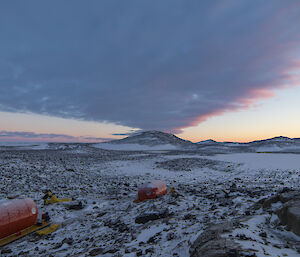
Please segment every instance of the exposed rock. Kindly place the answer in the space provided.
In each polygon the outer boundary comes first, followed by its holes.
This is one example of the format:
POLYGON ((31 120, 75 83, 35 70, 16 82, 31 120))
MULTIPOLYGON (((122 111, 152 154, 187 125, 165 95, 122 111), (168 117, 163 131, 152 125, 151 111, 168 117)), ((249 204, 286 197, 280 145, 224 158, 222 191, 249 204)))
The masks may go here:
POLYGON ((14 199, 19 197, 19 195, 17 194, 9 194, 7 197, 7 199, 14 199))
POLYGON ((147 244, 151 244, 156 243, 158 239, 157 239, 155 235, 151 237, 150 237, 147 242, 147 244))
POLYGON ((185 215, 184 215, 183 219, 186 220, 191 220, 196 219, 196 215, 193 215, 189 213, 185 215))
POLYGON ((136 216, 135 222, 139 224, 144 224, 148 222, 148 221, 161 219, 170 216, 168 209, 165 209, 164 211, 156 213, 146 213, 142 214, 137 217, 136 216))
POLYGON ((102 253, 104 254, 111 253, 111 254, 116 253, 119 249, 113 247, 109 247, 109 248, 104 249, 102 253))
POLYGON ((172 240, 176 238, 176 236, 174 232, 169 232, 167 235, 167 239, 168 241, 172 240))
POLYGON ((257 202, 258 205, 262 205, 264 209, 266 209, 270 208, 273 203, 276 203, 280 201, 280 202, 285 203, 291 200, 300 200, 300 192, 296 190, 292 190, 284 188, 286 189, 283 190, 279 193, 270 197, 268 197, 261 199, 257 202))
POLYGON ((232 257, 239 256, 238 254, 238 250, 236 250, 236 253, 231 252, 233 251, 231 250, 238 246, 231 240, 220 238, 220 239, 209 241, 199 248, 198 247, 196 252, 190 253, 190 256, 193 257, 232 257))
POLYGON ((150 247, 151 248, 147 248, 145 251, 146 255, 148 253, 152 253, 150 254, 154 253, 154 247, 150 247))
POLYGON ((120 222, 117 226, 118 229, 120 233, 127 232, 131 229, 125 224, 126 223, 120 222))
POLYGON ((240 255, 238 250, 236 249, 230 249, 227 253, 227 257, 239 257, 240 255))
POLYGON ((140 249, 136 251, 136 256, 142 256, 143 255, 143 251, 140 249))
POLYGON ((80 210, 84 208, 84 206, 80 200, 79 202, 75 202, 74 204, 74 202, 66 203, 65 206, 67 209, 72 210, 80 210))
POLYGON ((89 252, 89 256, 96 256, 103 253, 104 249, 105 248, 96 248, 94 249, 89 252))
POLYGON ((282 203, 289 202, 287 201, 294 200, 300 200, 300 192, 298 191, 288 191, 290 192, 285 192, 279 195, 279 198, 282 203))
POLYGON ((300 236, 300 200, 294 201, 293 200, 286 203, 279 209, 277 213, 280 220, 283 225, 287 225, 288 226, 286 227, 299 236, 300 236))
POLYGON ((9 248, 3 248, 1 251, 1 255, 4 254, 12 253, 12 250, 9 248))
POLYGON ((263 205, 263 209, 267 209, 271 207, 272 204, 277 202, 280 201, 279 195, 276 195, 269 198, 265 199, 264 198, 263 205))
POLYGON ((63 239, 62 244, 67 243, 65 244, 72 245, 73 243, 73 238, 71 237, 69 238, 67 238, 63 239))
POLYGON ((232 200, 224 198, 222 199, 218 199, 219 201, 219 205, 223 207, 225 206, 229 206, 234 204, 233 203, 232 200))
POLYGON ((206 229, 195 241, 192 245, 190 249, 190 257, 226 257, 230 256, 229 253, 232 249, 236 249, 235 253, 238 253, 239 245, 231 239, 220 238, 220 234, 228 231, 233 229, 234 224, 230 222, 229 223, 225 223, 212 226, 206 229))
POLYGON ((262 232, 258 234, 260 235, 258 236, 265 238, 267 237, 267 233, 266 232, 262 232))

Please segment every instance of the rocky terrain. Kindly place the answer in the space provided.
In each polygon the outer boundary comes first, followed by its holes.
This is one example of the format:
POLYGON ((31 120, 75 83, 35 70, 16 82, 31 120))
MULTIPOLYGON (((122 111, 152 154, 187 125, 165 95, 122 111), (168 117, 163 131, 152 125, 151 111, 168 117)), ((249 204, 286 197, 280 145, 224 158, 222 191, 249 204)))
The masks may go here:
POLYGON ((300 155, 286 153, 282 154, 243 152, 239 154, 218 154, 220 149, 210 150, 206 155, 204 150, 198 149, 163 151, 116 151, 100 149, 91 144, 57 144, 44 146, 10 147, 0 148, 0 198, 23 197, 32 197, 37 203, 41 211, 47 211, 53 223, 61 224, 57 231, 47 236, 39 236, 32 234, 1 248, 1 256, 200 256, 204 257, 239 256, 300 256, 300 217, 299 213, 300 185, 300 155), (154 179, 159 179, 165 182, 169 189, 169 193, 161 198, 136 203, 138 186, 154 179), (60 203, 44 206, 42 198, 44 189, 50 189, 59 197, 72 197, 74 206, 80 202, 83 208, 74 209, 70 208, 70 203, 60 203))

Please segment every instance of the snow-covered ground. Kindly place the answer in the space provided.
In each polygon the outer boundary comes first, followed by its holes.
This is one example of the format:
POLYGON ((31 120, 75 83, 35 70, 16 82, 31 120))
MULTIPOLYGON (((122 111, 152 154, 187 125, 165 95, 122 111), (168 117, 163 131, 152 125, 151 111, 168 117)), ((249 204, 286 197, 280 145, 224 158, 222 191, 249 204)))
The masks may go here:
MULTIPOLYGON (((300 256, 293 244, 288 248, 278 248, 277 244, 283 244, 292 237, 296 243, 300 238, 291 232, 281 237, 275 236, 278 231, 274 228, 274 237, 268 245, 259 239, 257 226, 272 233, 265 221, 270 214, 261 209, 252 208, 260 198, 270 196, 286 187, 300 190, 300 154, 281 154, 249 153, 206 155, 200 152, 153 151, 167 149, 129 149, 123 148, 119 151, 101 149, 88 144, 57 144, 43 150, 32 150, 16 148, 0 149, 0 195, 2 199, 14 195, 33 198, 39 206, 41 211, 48 211, 54 223, 60 224, 59 229, 51 235, 42 237, 33 234, 16 241, 1 249, 3 256, 161 256, 189 256, 190 247, 199 235, 210 225, 250 216, 243 224, 251 228, 247 231, 233 230, 230 235, 243 234, 257 239, 256 243, 248 243, 237 238, 236 242, 246 249, 250 248, 259 256, 300 256), (176 192, 154 200, 136 203, 138 185, 157 179, 164 181, 169 189, 174 188, 176 192), (43 207, 42 197, 44 189, 51 189, 59 197, 70 197, 83 202, 85 207, 81 210, 69 210, 64 202, 43 207), (137 223, 135 219, 149 213, 160 214, 160 218, 143 223, 137 223)), ((277 219, 274 213, 272 219, 277 219)))
POLYGON ((279 170, 286 169, 293 170, 298 169, 300 172, 300 155, 298 154, 271 153, 237 153, 233 154, 223 154, 210 157, 206 157, 216 160, 227 161, 234 163, 244 164, 244 168, 249 168, 254 170, 257 169, 267 169, 274 170, 278 169, 279 170))
POLYGON ((295 151, 300 151, 300 147, 295 145, 286 146, 270 145, 272 146, 268 145, 270 146, 265 146, 257 147, 256 150, 258 152, 278 152, 295 151))

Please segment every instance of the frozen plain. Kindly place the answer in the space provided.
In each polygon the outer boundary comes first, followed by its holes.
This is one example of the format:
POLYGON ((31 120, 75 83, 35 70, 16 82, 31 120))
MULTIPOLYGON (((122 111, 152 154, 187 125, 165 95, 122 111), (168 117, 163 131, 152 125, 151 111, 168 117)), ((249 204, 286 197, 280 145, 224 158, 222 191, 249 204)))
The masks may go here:
MULTIPOLYGON (((300 240, 298 236, 278 224, 275 212, 266 211, 261 208, 254 208, 255 203, 284 189, 300 190, 300 155, 296 153, 275 153, 231 152, 219 154, 220 150, 177 150, 160 147, 125 151, 123 145, 120 151, 103 149, 99 145, 87 144, 36 144, 19 147, 15 146, 0 147, 0 199, 11 196, 30 197, 37 202, 41 210, 49 212, 53 223, 60 223, 60 228, 52 234, 44 237, 30 235, 1 249, 1 256, 190 256, 191 247, 199 235, 212 225, 227 222, 231 220, 240 220, 241 226, 225 233, 222 237, 231 237, 246 251, 240 251, 243 256, 289 256, 300 256, 297 250, 300 240), (176 190, 174 194, 169 194, 161 198, 140 203, 133 202, 137 197, 138 186, 154 179, 159 179, 166 182, 167 186, 176 190), (69 210, 65 204, 59 203, 43 207, 42 195, 44 189, 50 189, 59 197, 71 197, 77 201, 82 201, 85 207, 81 210, 69 210), (135 218, 147 213, 163 213, 161 218, 141 224, 135 222, 135 218), (267 238, 263 238, 258 234, 267 232, 267 238), (247 236, 241 240, 240 234, 247 236)), ((274 210, 280 207, 277 203, 272 206, 274 210)))

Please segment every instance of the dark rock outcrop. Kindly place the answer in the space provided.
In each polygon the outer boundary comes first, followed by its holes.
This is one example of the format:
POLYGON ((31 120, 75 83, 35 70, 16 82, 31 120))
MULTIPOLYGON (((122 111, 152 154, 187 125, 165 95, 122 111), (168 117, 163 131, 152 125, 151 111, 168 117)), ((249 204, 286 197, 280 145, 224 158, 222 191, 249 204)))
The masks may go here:
POLYGON ((164 211, 156 213, 146 213, 142 214, 137 217, 136 216, 135 222, 139 224, 144 224, 148 222, 149 221, 156 220, 160 219, 165 218, 171 215, 168 210, 169 209, 165 209, 164 211))
POLYGON ((297 201, 292 200, 287 202, 278 210, 278 212, 277 213, 280 220, 283 225, 287 225, 287 229, 290 230, 299 236, 300 236, 300 200, 295 200, 297 201))
POLYGON ((256 203, 256 209, 262 206, 264 210, 269 209, 272 205, 273 204, 279 202, 283 203, 282 207, 279 208, 276 212, 282 224, 287 226, 287 229, 290 230, 299 236, 300 236, 300 194, 299 190, 292 190, 286 189, 281 192, 271 197, 262 199, 256 203))
POLYGON ((240 246, 231 239, 229 238, 222 238, 219 234, 230 231, 234 228, 235 224, 228 222, 230 223, 225 223, 212 226, 206 229, 194 242, 190 248, 190 257, 222 257, 235 256, 239 256, 239 252, 240 246))

